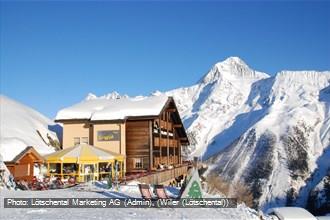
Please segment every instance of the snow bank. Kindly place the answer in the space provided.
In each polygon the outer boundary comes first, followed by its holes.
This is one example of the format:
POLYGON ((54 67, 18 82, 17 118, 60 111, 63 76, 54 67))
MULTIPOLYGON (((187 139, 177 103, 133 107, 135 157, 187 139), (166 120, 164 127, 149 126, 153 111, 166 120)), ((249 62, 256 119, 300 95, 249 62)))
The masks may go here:
POLYGON ((52 147, 48 145, 49 141, 48 136, 58 141, 56 134, 50 130, 53 127, 58 126, 51 120, 47 118, 38 112, 3 95, 0 95, 0 119, 0 153, 3 157, 3 161, 10 161, 28 146, 32 146, 41 154, 46 154, 54 151, 52 147))

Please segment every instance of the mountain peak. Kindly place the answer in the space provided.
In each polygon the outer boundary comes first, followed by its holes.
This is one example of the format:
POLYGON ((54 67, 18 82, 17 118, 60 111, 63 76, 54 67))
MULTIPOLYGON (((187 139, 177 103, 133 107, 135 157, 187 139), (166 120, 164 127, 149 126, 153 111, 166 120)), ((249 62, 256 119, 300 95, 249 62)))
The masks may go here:
POLYGON ((247 73, 251 73, 256 72, 250 68, 242 59, 238 57, 232 56, 233 57, 228 57, 228 58, 222 61, 215 64, 214 67, 218 69, 218 71, 227 72, 231 75, 241 76, 248 77, 250 76, 255 77, 255 75, 253 74, 244 74, 244 72, 247 73))
POLYGON ((163 94, 161 91, 157 90, 155 92, 154 90, 151 94, 151 96, 159 96, 163 94))
POLYGON ((213 67, 200 81, 204 83, 211 83, 220 79, 226 78, 227 79, 258 79, 267 78, 270 76, 265 73, 259 72, 252 69, 244 62, 241 58, 232 56, 228 58, 223 61, 216 63, 213 67))
POLYGON ((92 93, 88 93, 85 99, 86 100, 92 100, 97 98, 97 96, 96 95, 92 93))
POLYGON ((85 101, 87 101, 97 99, 109 99, 107 100, 116 99, 127 98, 130 96, 126 95, 120 95, 117 91, 113 91, 113 92, 100 96, 99 97, 92 93, 88 93, 88 94, 85 99, 85 101))
POLYGON ((104 96, 99 97, 101 98, 110 99, 120 99, 121 97, 121 95, 116 91, 112 91, 114 92, 109 93, 104 96))
POLYGON ((223 64, 236 66, 234 65, 240 65, 247 66, 247 65, 240 57, 233 56, 229 57, 223 61, 216 64, 223 64))

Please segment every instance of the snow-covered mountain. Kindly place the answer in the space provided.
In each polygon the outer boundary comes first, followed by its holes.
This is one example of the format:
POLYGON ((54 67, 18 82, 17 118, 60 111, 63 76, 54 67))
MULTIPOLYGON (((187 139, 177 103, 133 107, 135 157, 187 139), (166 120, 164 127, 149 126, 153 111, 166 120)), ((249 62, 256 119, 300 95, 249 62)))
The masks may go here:
POLYGON ((230 57, 224 61, 216 64, 213 67, 207 74, 194 85, 190 87, 181 88, 166 92, 166 94, 174 97, 180 113, 183 118, 185 126, 188 130, 196 139, 196 145, 191 146, 190 150, 190 156, 198 156, 202 155, 207 156, 211 155, 216 152, 221 150, 221 148, 230 144, 233 139, 237 138, 238 130, 244 130, 244 128, 235 126, 234 132, 228 132, 223 136, 218 138, 222 146, 218 145, 215 149, 209 147, 215 137, 221 132, 233 126, 234 119, 237 115, 250 111, 244 103, 248 98, 252 84, 258 81, 270 77, 265 73, 255 71, 250 68, 240 59, 236 57, 230 57))
MULTIPOLYGON (((297 204, 305 207, 309 192, 325 174, 330 165, 330 156, 328 152, 330 143, 330 117, 328 94, 328 88, 330 84, 330 72, 321 73, 312 71, 296 72, 284 71, 272 77, 259 81, 252 86, 249 97, 245 103, 246 107, 251 109, 245 114, 239 114, 234 121, 241 127, 249 128, 239 133, 237 138, 223 150, 210 158, 208 162, 212 167, 210 172, 216 172, 234 182, 242 182, 250 187, 254 195, 256 205, 265 209, 271 206, 278 205, 297 204)), ((216 136, 209 148, 217 148, 219 141, 216 136)), ((219 136, 226 132, 224 130, 219 136)))
POLYGON ((10 161, 28 146, 32 146, 41 154, 45 154, 53 152, 55 147, 60 145, 56 132, 55 131, 62 128, 40 113, 3 95, 0 95, 0 145, 0 157, 4 161, 10 161))
MULTIPOLYGON (((202 156, 204 161, 209 165, 208 174, 217 173, 230 182, 239 182, 247 185, 253 194, 255 207, 266 209, 271 206, 291 204, 306 206, 309 192, 321 181, 330 165, 330 72, 302 71, 283 71, 273 76, 252 69, 238 57, 231 57, 216 64, 194 85, 163 92, 174 97, 184 123, 193 144, 187 150, 188 156, 202 156)), ((122 98, 117 92, 101 97, 104 98, 122 98)), ((156 90, 152 95, 164 94, 156 90)))
POLYGON ((247 185, 253 194, 255 207, 266 209, 271 206, 284 205, 291 203, 302 206, 306 205, 309 192, 325 175, 330 163, 330 72, 302 71, 283 71, 271 77, 266 74, 251 70, 240 58, 230 58, 215 65, 197 84, 190 87, 173 90, 165 93, 175 97, 188 132, 196 139, 196 144, 190 148, 191 155, 203 156, 210 168, 207 173, 217 173, 232 183, 239 182, 247 185))

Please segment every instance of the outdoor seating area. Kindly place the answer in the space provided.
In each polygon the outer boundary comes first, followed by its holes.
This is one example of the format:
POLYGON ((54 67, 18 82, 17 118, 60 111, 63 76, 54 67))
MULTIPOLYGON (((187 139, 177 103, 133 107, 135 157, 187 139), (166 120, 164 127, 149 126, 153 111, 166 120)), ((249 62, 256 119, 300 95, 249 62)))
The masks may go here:
POLYGON ((115 179, 113 178, 122 179, 124 176, 124 156, 119 154, 101 149, 91 145, 83 144, 73 147, 64 149, 51 154, 45 156, 47 167, 47 176, 52 177, 59 177, 65 181, 69 180, 70 178, 74 178, 76 182, 84 182, 100 180, 106 180, 110 178, 115 179))
POLYGON ((75 185, 76 185, 76 183, 74 179, 70 179, 72 180, 65 182, 67 183, 62 182, 62 180, 58 177, 54 177, 52 178, 46 177, 42 179, 37 179, 39 178, 35 177, 30 182, 23 180, 19 180, 15 182, 17 188, 21 190, 42 190, 57 189, 61 189, 71 187, 75 185))

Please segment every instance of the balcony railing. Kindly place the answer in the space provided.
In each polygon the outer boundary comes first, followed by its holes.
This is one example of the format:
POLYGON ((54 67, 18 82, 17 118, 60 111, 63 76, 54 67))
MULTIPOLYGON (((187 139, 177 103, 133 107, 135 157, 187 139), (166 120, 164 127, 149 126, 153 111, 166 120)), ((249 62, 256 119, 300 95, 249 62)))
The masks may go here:
POLYGON ((168 156, 158 157, 153 157, 154 161, 153 160, 154 164, 154 165, 156 168, 158 164, 167 164, 169 165, 174 164, 178 164, 179 162, 179 158, 176 154, 175 156, 169 156, 169 163, 167 157, 168 156))
POLYGON ((163 129, 168 130, 166 129, 171 130, 172 130, 173 124, 171 122, 167 122, 163 120, 160 120, 160 127, 163 129))
MULTIPOLYGON (((154 140, 154 146, 158 147, 160 146, 165 147, 167 146, 167 138, 163 138, 155 137, 154 140)), ((177 147, 178 145, 178 141, 175 139, 170 139, 168 140, 169 142, 169 146, 172 147, 177 147)))
POLYGON ((147 174, 141 177, 136 178, 137 181, 148 184, 166 184, 170 181, 177 177, 182 175, 186 175, 188 170, 188 164, 182 164, 182 165, 175 167, 171 169, 167 169, 159 171, 156 171, 152 173, 147 174))

